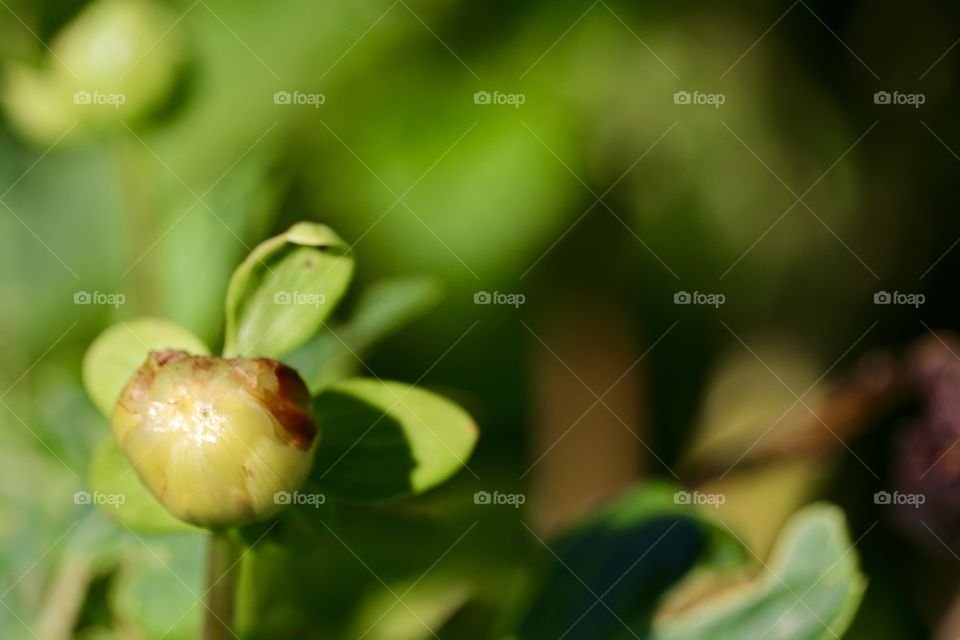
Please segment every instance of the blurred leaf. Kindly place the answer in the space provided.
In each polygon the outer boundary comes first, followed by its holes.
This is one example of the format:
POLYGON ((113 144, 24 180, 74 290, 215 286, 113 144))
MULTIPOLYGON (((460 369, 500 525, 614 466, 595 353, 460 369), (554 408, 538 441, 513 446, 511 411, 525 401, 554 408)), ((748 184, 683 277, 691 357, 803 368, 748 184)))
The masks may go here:
POLYGON ((654 636, 657 640, 694 640, 707 637, 716 640, 750 638, 816 639, 841 636, 849 625, 858 607, 866 586, 866 579, 860 572, 858 559, 845 524, 843 513, 838 507, 818 503, 803 510, 789 522, 782 533, 766 570, 750 584, 705 602, 677 617, 657 626, 654 636))
POLYGON ((663 484, 649 484, 630 492, 571 533, 549 545, 551 560, 543 584, 515 637, 519 640, 536 640, 561 637, 571 640, 642 636, 648 628, 659 597, 699 563, 719 567, 739 565, 744 559, 744 551, 738 541, 725 530, 702 518, 690 507, 674 503, 674 488, 663 484))
POLYGON ((141 481, 133 467, 118 446, 113 437, 105 440, 98 448, 91 462, 89 472, 89 491, 108 496, 122 496, 124 500, 100 505, 108 516, 134 530, 153 533, 161 533, 181 531, 202 531, 197 528, 176 518, 167 511, 141 481))
MULTIPOLYGON (((159 207, 153 229, 169 231, 142 263, 145 270, 152 269, 152 279, 158 283, 149 292, 159 314, 192 328, 212 345, 223 336, 223 292, 227 289, 234 267, 249 254, 249 246, 243 239, 266 237, 272 230, 269 224, 275 216, 284 180, 268 173, 266 155, 254 151, 240 161, 203 196, 203 205, 189 192, 159 207)), ((128 198, 146 208, 156 206, 141 190, 128 198)))
POLYGON ((62 540, 70 534, 71 527, 81 527, 71 496, 78 486, 78 479, 26 433, 23 443, 20 434, 0 417, 0 580, 4 585, 3 607, 0 607, 0 638, 15 638, 30 637, 23 623, 35 628, 46 602, 47 588, 55 581, 63 556, 62 540))
POLYGON ((63 550, 57 560, 55 571, 50 582, 45 589, 42 607, 34 630, 37 637, 53 640, 64 640, 75 637, 74 631, 77 627, 84 626, 84 609, 96 607, 92 602, 98 598, 90 593, 92 584, 101 576, 109 575, 116 568, 120 555, 120 546, 125 534, 98 510, 91 508, 84 511, 73 526, 64 533, 63 550))
POLYGON ((193 640, 198 637, 203 610, 203 582, 205 537, 196 535, 172 535, 159 538, 133 536, 126 543, 123 563, 112 592, 114 609, 122 624, 135 626, 143 638, 163 638, 167 640, 193 640))
MULTIPOLYGON (((580 215, 590 202, 580 206, 583 188, 571 174, 583 175, 584 150, 570 109, 558 109, 557 82, 528 78, 521 84, 526 100, 521 107, 475 104, 477 90, 520 91, 515 63, 502 61, 500 49, 484 66, 481 81, 464 73, 455 60, 445 68, 431 58, 411 59, 403 77, 378 74, 379 82, 351 83, 341 88, 352 96, 345 109, 329 104, 330 127, 337 137, 322 129, 316 143, 325 146, 323 157, 309 164, 312 206, 334 212, 336 225, 352 236, 364 235, 365 256, 383 268, 427 270, 442 276, 451 287, 477 290, 477 278, 492 279, 526 271, 564 230, 564 221, 580 215)), ((370 60, 368 69, 360 69, 357 77, 367 77, 391 62, 389 57, 370 60)), ((549 45, 536 43, 528 50, 509 52, 534 59, 549 45)))
POLYGON ((52 454, 60 458, 65 465, 72 469, 82 470, 86 468, 93 452, 109 430, 109 426, 98 408, 91 403, 90 397, 76 373, 75 363, 68 364, 56 359, 37 366, 31 374, 30 398, 33 402, 33 409, 36 413, 36 419, 43 429, 45 443, 52 454))
POLYGON ((782 529, 792 516, 804 505, 809 503, 834 467, 829 460, 805 457, 732 471, 722 478, 713 479, 700 485, 699 489, 702 493, 724 495, 724 502, 716 507, 717 518, 737 532, 738 537, 758 555, 767 556, 778 538, 782 529))
POLYGON ((380 501, 424 492, 449 478, 467 462, 479 434, 472 418, 456 404, 434 393, 402 383, 356 378, 343 381, 330 386, 315 399, 314 408, 321 439, 311 478, 317 485, 341 498, 362 501, 380 501))
POLYGON ((301 551, 315 551, 318 538, 328 534, 327 526, 336 522, 338 514, 336 501, 325 497, 323 503, 300 503, 288 505, 273 518, 251 523, 238 528, 237 532, 243 542, 251 547, 267 541, 293 553, 301 551))
MULTIPOLYGON (((469 582, 453 583, 445 576, 428 575, 422 580, 394 585, 391 590, 404 594, 404 606, 396 606, 396 600, 391 591, 380 591, 373 594, 363 605, 358 614, 350 637, 365 638, 372 640, 425 640, 432 637, 431 630, 439 629, 460 609, 468 602, 471 595, 469 582)), ((464 640, 464 635, 457 635, 458 640, 464 640)), ((452 636, 436 634, 441 638, 452 636)))
POLYGON ((335 329, 325 328, 311 341, 284 359, 287 363, 298 371, 313 393, 338 380, 354 374, 361 363, 360 359, 379 341, 426 312, 440 298, 440 287, 434 279, 428 277, 412 276, 395 278, 374 283, 362 295, 350 320, 335 329))
MULTIPOLYGON (((466 474, 462 475, 424 495, 385 506, 337 503, 337 517, 315 532, 291 529, 280 533, 280 546, 266 539, 252 548, 247 565, 254 570, 249 591, 255 591, 255 602, 251 602, 249 592, 240 600, 252 606, 242 614, 256 632, 239 634, 244 638, 303 638, 303 629, 308 627, 316 638, 359 638, 392 603, 399 618, 410 612, 393 598, 383 603, 384 582, 443 638, 478 640, 475 632, 488 625, 474 625, 468 635, 447 627, 461 617, 459 613, 435 627, 433 595, 441 590, 440 600, 446 602, 453 592, 469 587, 471 600, 478 599, 496 609, 496 615, 487 614, 492 623, 513 615, 513 606, 526 584, 529 541, 514 509, 495 509, 473 503, 474 479, 466 474), (297 536, 304 536, 296 545, 285 544, 297 536), (357 561, 358 556, 370 568, 367 572, 357 561), (384 543, 384 532, 389 532, 389 543, 384 543)), ((396 629, 391 616, 385 616, 379 628, 371 630, 366 639, 390 629, 396 629)), ((425 639, 434 637, 419 625, 425 639)), ((503 636, 479 636, 489 640, 503 636)), ((275 531, 285 526, 282 518, 275 531)))
POLYGON ((224 350, 228 356, 260 356, 278 358, 298 347, 314 335, 333 310, 346 290, 353 272, 353 260, 345 243, 327 226, 301 221, 284 233, 260 243, 234 273, 227 292, 226 309, 226 342, 224 350))
POLYGON ((744 457, 777 442, 789 441, 812 426, 820 431, 821 425, 811 415, 811 407, 819 407, 824 396, 824 386, 817 380, 824 367, 809 351, 790 341, 777 337, 757 337, 748 339, 755 353, 762 354, 762 362, 753 354, 741 348, 723 355, 711 375, 703 403, 703 407, 694 436, 689 443, 686 456, 690 465, 719 461, 725 468, 744 457), (791 389, 805 391, 803 404, 799 403, 791 389))
POLYGON ((169 321, 151 318, 143 318, 111 326, 89 346, 83 362, 83 377, 85 386, 94 403, 104 415, 110 417, 115 401, 134 372, 142 365, 150 351, 170 348, 183 350, 193 354, 209 354, 208 348, 191 332, 169 321))

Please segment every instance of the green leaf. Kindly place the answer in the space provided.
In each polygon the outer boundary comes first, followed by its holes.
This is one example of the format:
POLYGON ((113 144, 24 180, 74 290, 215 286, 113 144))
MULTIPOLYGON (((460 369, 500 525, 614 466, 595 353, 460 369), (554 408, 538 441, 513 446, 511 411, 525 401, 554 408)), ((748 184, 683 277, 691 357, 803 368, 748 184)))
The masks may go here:
POLYGON ((234 273, 229 284, 226 301, 226 334, 224 351, 227 356, 259 356, 280 358, 303 344, 317 332, 344 294, 351 278, 354 264, 347 245, 327 226, 301 221, 281 235, 268 239, 255 248, 234 273))
POLYGON ((130 535, 122 546, 124 558, 109 594, 110 604, 118 619, 140 632, 125 637, 150 638, 162 638, 166 640, 196 640, 206 610, 204 604, 204 579, 206 537, 202 535, 188 535, 180 534, 160 537, 130 535))
POLYGON ((336 381, 356 374, 361 364, 360 360, 382 339, 422 315, 436 303, 440 296, 440 287, 434 279, 421 276, 407 276, 376 282, 363 292, 352 316, 346 323, 335 328, 325 328, 308 343, 283 360, 299 372, 313 393, 336 381))
POLYGON ((856 552, 846 527, 843 513, 838 507, 817 503, 797 513, 782 531, 766 569, 752 582, 709 600, 658 626, 654 635, 655 640, 691 640, 706 638, 718 640, 762 637, 769 639, 810 640, 842 636, 852 620, 865 590, 866 580, 860 571, 856 552))
POLYGON ((196 532, 201 530, 171 515, 141 481, 133 467, 118 446, 114 438, 109 437, 98 447, 91 461, 88 473, 89 496, 101 496, 97 502, 108 516, 136 531, 154 533, 192 531, 196 532))
POLYGON ((642 637, 649 628, 658 599, 696 566, 729 567, 742 565, 746 558, 745 548, 727 530, 702 517, 696 509, 675 502, 675 488, 667 484, 650 483, 631 491, 558 540, 547 542, 534 538, 534 544, 542 543, 548 562, 538 591, 515 637, 519 640, 543 640, 563 637, 567 640, 591 640, 598 638, 642 637))
POLYGON ((360 607, 353 623, 353 628, 347 637, 364 638, 371 640, 423 640, 433 637, 427 629, 436 630, 436 637, 457 638, 461 640, 493 637, 488 628, 486 634, 482 634, 483 623, 490 624, 493 616, 488 615, 481 621, 472 620, 471 634, 455 633, 445 627, 447 622, 471 600, 471 585, 468 580, 454 581, 447 576, 431 573, 422 580, 412 580, 393 585, 391 589, 404 594, 404 607, 395 607, 396 599, 390 599, 390 592, 381 590, 373 592, 360 607))
POLYGON ((87 350, 83 364, 83 380, 87 391, 94 403, 105 416, 110 416, 115 402, 132 375, 144 362, 149 352, 171 348, 202 355, 210 354, 207 346, 188 330, 174 323, 162 319, 140 318, 112 326, 99 335, 87 350))
POLYGON ((466 463, 479 435, 471 416, 456 404, 434 393, 402 383, 355 378, 333 384, 315 398, 314 408, 321 439, 311 478, 315 485, 343 499, 362 501, 381 501, 424 492, 447 479, 466 463))

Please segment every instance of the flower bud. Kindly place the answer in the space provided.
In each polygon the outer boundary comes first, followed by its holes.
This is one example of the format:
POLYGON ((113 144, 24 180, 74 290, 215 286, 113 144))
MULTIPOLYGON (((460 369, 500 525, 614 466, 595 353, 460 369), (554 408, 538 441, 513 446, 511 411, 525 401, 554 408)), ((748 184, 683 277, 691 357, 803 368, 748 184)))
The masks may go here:
POLYGON ((88 122, 118 122, 138 116, 165 100, 174 86, 182 56, 182 44, 175 14, 165 4, 148 0, 95 0, 58 34, 51 45, 53 69, 62 79, 71 99, 79 103, 79 114, 88 122))
POLYGON ((296 371, 271 359, 228 359, 190 355, 182 351, 168 350, 151 353, 120 395, 111 418, 114 435, 146 486, 177 517, 199 525, 213 527, 232 526, 268 517, 282 506, 274 499, 278 492, 297 490, 309 473, 318 433, 312 413, 310 393, 296 371))
POLYGON ((4 70, 5 79, 0 85, 0 100, 14 125, 21 133, 39 143, 50 145, 79 123, 79 131, 118 129, 122 123, 150 114, 171 98, 185 60, 183 38, 177 25, 179 18, 165 4, 149 0, 94 0, 53 39, 44 63, 35 68, 21 65, 8 65, 4 70))

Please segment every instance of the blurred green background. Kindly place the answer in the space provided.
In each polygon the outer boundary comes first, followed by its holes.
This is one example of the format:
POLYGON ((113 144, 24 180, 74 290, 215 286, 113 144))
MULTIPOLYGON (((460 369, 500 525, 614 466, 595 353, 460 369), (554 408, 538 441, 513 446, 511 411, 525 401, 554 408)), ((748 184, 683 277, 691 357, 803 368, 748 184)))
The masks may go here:
POLYGON ((763 557, 784 520, 804 503, 825 496, 846 509, 870 584, 849 638, 956 637, 960 563, 947 536, 910 537, 873 493, 894 488, 900 438, 911 409, 887 410, 903 354, 919 338, 956 327, 960 224, 955 202, 960 130, 957 125, 960 9, 934 2, 673 3, 411 0, 245 2, 157 0, 5 1, 0 3, 0 360, 0 636, 114 638, 191 637, 201 613, 195 603, 200 550, 194 538, 139 538, 71 497, 82 488, 91 451, 109 432, 80 387, 80 361, 87 346, 107 325, 146 314, 174 319, 216 346, 222 338, 222 301, 228 277, 254 245, 303 218, 328 223, 354 248, 359 271, 348 308, 367 285, 385 277, 427 275, 444 291, 436 306, 364 357, 359 369, 444 390, 471 411, 483 432, 471 464, 448 486, 401 506, 345 513, 338 539, 263 546, 245 578, 263 594, 248 613, 250 637, 359 637, 424 638, 418 619, 464 625, 481 637, 496 637, 518 614, 540 546, 529 530, 550 534, 632 483, 658 477, 726 494, 719 516, 763 557), (476 491, 523 493, 523 509, 484 509, 471 499, 476 491), (921 305, 874 303, 881 292, 924 295, 921 305), (724 296, 720 305, 674 303, 683 292, 724 296), (396 608, 380 577, 410 605, 396 608), (920 95, 923 104, 897 103, 897 97, 920 95))

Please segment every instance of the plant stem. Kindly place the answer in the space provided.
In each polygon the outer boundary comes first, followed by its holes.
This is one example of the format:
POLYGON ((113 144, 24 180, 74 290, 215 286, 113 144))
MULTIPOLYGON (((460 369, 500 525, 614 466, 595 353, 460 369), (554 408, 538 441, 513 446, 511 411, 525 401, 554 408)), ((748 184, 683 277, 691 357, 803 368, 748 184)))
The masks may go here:
POLYGON ((226 531, 211 531, 209 539, 207 565, 207 588, 206 593, 207 603, 202 640, 226 640, 236 637, 233 631, 235 603, 241 553, 240 545, 229 537, 226 531))
POLYGON ((123 207, 130 214, 124 217, 127 255, 123 259, 128 259, 137 268, 129 268, 134 282, 129 289, 136 312, 140 315, 160 315, 161 308, 156 296, 147 293, 157 291, 161 284, 155 259, 144 259, 152 248, 152 239, 159 236, 154 227, 160 212, 151 203, 159 201, 153 169, 156 163, 140 143, 125 139, 117 144, 116 156, 118 161, 123 207))

